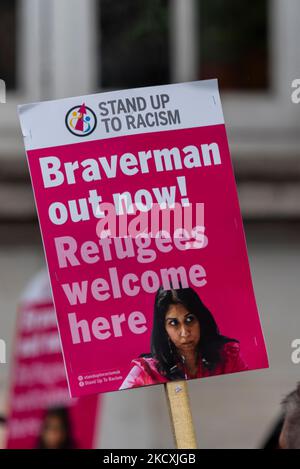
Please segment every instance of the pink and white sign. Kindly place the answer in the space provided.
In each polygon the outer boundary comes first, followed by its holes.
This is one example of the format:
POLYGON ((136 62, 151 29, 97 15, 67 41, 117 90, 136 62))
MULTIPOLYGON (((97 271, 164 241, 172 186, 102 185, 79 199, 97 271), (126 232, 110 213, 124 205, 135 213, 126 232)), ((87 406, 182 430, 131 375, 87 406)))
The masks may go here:
POLYGON ((73 397, 165 382, 174 379, 189 379, 268 367, 268 362, 251 280, 243 228, 218 88, 216 80, 202 81, 97 94, 19 106, 19 112, 54 298, 70 392, 73 397))
POLYGON ((71 399, 69 395, 59 337, 55 312, 47 272, 44 270, 35 276, 26 289, 21 299, 18 314, 13 366, 11 380, 11 387, 7 428, 8 432, 6 445, 8 449, 29 449, 47 447, 45 443, 57 440, 63 448, 93 448, 95 443, 96 429, 100 411, 100 398, 95 395, 71 399), (60 429, 57 435, 53 437, 53 430, 49 429, 51 422, 60 429), (67 434, 63 434, 67 428, 67 434))

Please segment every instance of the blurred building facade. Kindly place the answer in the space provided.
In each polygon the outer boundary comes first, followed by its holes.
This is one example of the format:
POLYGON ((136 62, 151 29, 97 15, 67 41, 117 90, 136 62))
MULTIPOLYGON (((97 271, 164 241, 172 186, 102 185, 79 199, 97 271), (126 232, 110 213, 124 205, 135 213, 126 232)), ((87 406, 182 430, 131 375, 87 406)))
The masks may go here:
MULTIPOLYGON (((288 391, 297 378, 297 370, 289 361, 289 343, 297 333, 299 234, 300 206, 300 108, 291 101, 291 82, 300 76, 299 42, 300 4, 298 0, 256 0, 246 4, 236 0, 121 0, 50 0, 2 0, 0 6, 0 78, 5 80, 7 87, 6 104, 0 104, 0 334, 8 343, 8 358, 12 348, 15 314, 19 295, 32 275, 44 264, 44 260, 16 106, 23 103, 92 93, 108 90, 218 77, 231 151, 246 230, 255 287, 274 371, 250 374, 246 377, 220 378, 221 388, 228 391, 234 400, 242 402, 240 411, 249 426, 233 433, 237 446, 256 446, 263 434, 258 435, 255 426, 270 423, 282 393, 288 391), (255 420, 253 406, 258 406, 260 413, 255 420)), ((140 447, 157 447, 172 444, 161 390, 154 388, 143 391, 139 390, 109 394, 103 416, 107 431, 103 436, 103 445, 109 447, 134 447, 134 440, 140 447), (138 402, 142 410, 139 415, 134 408, 138 402), (127 426, 132 426, 132 432, 126 433, 127 426)), ((197 401, 198 389, 202 389, 203 404, 209 408, 211 395, 216 398, 220 415, 227 412, 229 400, 215 390, 214 380, 190 384, 197 426, 200 432, 210 431, 220 423, 216 417, 211 420, 209 412, 197 401)), ((205 435, 200 445, 230 447, 231 441, 219 428, 214 440, 205 435)), ((3 409, 5 407, 9 365, 0 365, 0 395, 3 409)), ((242 424, 238 417, 226 415, 230 429, 242 424)))
POLYGON ((35 215, 30 189, 21 135, 16 112, 17 104, 89 93, 112 89, 218 77, 231 148, 244 216, 251 218, 300 216, 298 180, 300 176, 299 150, 300 134, 299 108, 291 101, 291 82, 299 76, 298 31, 300 8, 298 0, 255 0, 246 8, 236 0, 214 0, 208 3, 201 0, 154 0, 113 2, 109 0, 70 0, 43 2, 36 0, 3 0, 0 7, 2 27, 1 32, 0 75, 7 83, 7 104, 0 106, 0 135, 1 187, 0 218, 26 219, 35 215))

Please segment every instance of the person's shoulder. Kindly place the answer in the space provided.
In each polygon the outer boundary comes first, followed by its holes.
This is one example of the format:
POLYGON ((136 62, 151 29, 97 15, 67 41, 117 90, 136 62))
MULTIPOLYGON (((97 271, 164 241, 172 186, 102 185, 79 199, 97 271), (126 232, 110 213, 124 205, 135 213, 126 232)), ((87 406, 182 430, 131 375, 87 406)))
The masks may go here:
POLYGON ((248 369, 248 366, 241 355, 240 350, 240 343, 232 340, 230 340, 224 344, 222 353, 223 357, 223 362, 225 366, 226 372, 244 371, 248 369))

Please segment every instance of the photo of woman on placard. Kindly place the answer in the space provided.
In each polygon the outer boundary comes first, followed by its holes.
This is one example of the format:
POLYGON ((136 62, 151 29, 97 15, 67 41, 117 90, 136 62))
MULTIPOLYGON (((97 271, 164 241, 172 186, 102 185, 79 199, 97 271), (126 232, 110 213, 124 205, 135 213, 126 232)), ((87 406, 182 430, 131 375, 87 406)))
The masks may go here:
POLYGON ((131 362, 132 368, 119 389, 124 389, 167 382, 172 380, 189 379, 205 377, 247 370, 248 367, 240 355, 240 348, 238 340, 221 335, 215 320, 211 313, 201 300, 196 292, 191 288, 185 288, 165 290, 160 286, 156 294, 154 308, 153 328, 151 338, 151 353, 142 354, 131 362))

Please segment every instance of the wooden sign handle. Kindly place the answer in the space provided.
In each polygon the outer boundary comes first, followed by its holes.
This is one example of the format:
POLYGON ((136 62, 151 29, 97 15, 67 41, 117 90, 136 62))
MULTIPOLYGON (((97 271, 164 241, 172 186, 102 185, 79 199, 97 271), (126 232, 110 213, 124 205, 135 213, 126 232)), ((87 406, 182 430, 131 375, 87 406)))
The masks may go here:
POLYGON ((188 383, 183 379, 182 381, 171 381, 164 384, 172 426, 176 447, 178 449, 196 449, 197 447, 196 435, 193 423, 188 391, 188 383))

